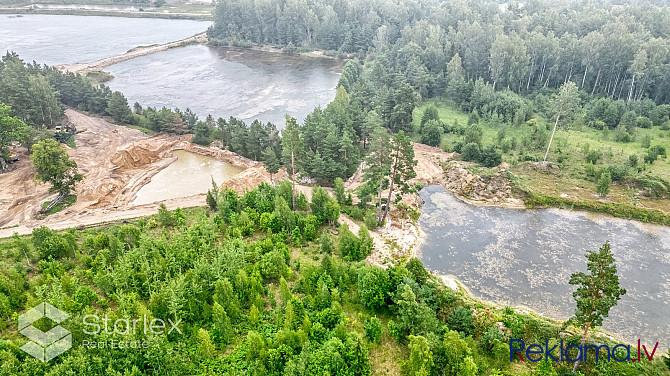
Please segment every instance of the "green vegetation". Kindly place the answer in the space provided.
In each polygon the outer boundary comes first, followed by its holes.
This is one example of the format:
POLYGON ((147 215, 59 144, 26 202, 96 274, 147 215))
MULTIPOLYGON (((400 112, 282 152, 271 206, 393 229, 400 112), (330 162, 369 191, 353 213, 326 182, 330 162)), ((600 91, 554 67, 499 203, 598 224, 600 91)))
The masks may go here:
MULTIPOLYGON (((620 289, 616 263, 608 241, 597 252, 588 251, 586 255, 589 274, 578 272, 572 274, 569 283, 578 286, 573 294, 576 304, 575 316, 570 321, 584 328, 584 332, 581 343, 581 348, 583 348, 589 329, 593 327, 601 326, 604 320, 609 314, 610 309, 615 306, 622 296, 626 294, 626 289, 620 289)), ((574 365, 572 372, 577 371, 579 360, 574 365)))
POLYGON ((69 197, 70 197, 76 183, 83 180, 83 175, 78 172, 77 163, 70 159, 65 149, 59 143, 52 139, 46 139, 34 145, 31 150, 32 151, 31 160, 37 172, 36 176, 37 180, 50 184, 49 193, 58 193, 57 197, 47 205, 42 207, 42 211, 46 213, 50 212, 69 197))
POLYGON ((7 169, 7 160, 9 160, 9 147, 14 142, 27 142, 30 138, 30 129, 19 119, 10 115, 11 111, 11 108, 3 103, 0 103, 0 171, 7 169))
MULTIPOLYGON (((31 237, 18 237, 0 242, 0 316, 11 321, 2 320, 4 341, 0 351, 4 372, 11 375, 76 373, 81 374, 198 374, 213 371, 223 374, 250 375, 318 375, 327 374, 348 375, 389 374, 442 375, 569 374, 568 364, 541 364, 533 371, 534 363, 509 362, 508 338, 520 338, 528 343, 546 338, 558 338, 562 326, 550 320, 484 304, 445 288, 415 259, 384 269, 366 265, 339 252, 350 248, 342 243, 365 243, 364 234, 357 237, 341 227, 339 236, 330 235, 330 227, 315 217, 320 204, 312 202, 312 209, 290 210, 280 189, 264 184, 240 196, 231 191, 216 192, 215 211, 202 208, 170 211, 161 206, 157 215, 131 223, 78 231, 55 232, 44 228, 35 229, 31 237), (46 364, 27 356, 18 348, 27 341, 15 331, 16 314, 45 300, 72 315, 64 324, 73 334, 73 348, 46 364), (83 317, 91 314, 117 319, 155 318, 179 320, 179 331, 161 335, 128 332, 84 334, 83 317), (138 341, 146 346, 133 349, 83 347, 82 341, 138 341)), ((593 363, 591 356, 579 369, 586 375, 642 373, 649 375, 665 375, 669 373, 662 361, 631 363, 593 363)), ((568 333, 565 338, 568 344, 578 344, 582 335, 568 333)))
POLYGON ((51 205, 53 201, 47 201, 42 204, 42 213, 46 216, 57 213, 66 208, 74 204, 77 199, 77 195, 70 195, 62 201, 54 206, 51 205), (50 208, 47 212, 46 208, 50 208))
MULTIPOLYGON (((273 24, 264 23, 265 6, 248 1, 218 1, 214 24, 207 32, 214 43, 239 45, 270 44, 303 51, 321 49, 330 54, 355 57, 345 65, 339 84, 338 97, 348 116, 333 118, 335 124, 352 124, 354 144, 359 146, 361 158, 368 154, 370 136, 378 125, 395 133, 402 130, 414 140, 460 153, 462 158, 489 167, 508 162, 523 189, 546 195, 575 197, 579 200, 592 200, 597 183, 606 171, 613 181, 607 198, 617 203, 667 211, 670 198, 670 174, 664 148, 670 133, 670 93, 667 86, 670 58, 666 35, 656 25, 670 13, 670 7, 620 5, 606 0, 598 4, 541 2, 520 6, 515 1, 502 6, 488 2, 446 2, 414 4, 358 1, 334 3, 319 0, 305 4, 289 1, 272 10, 278 21, 273 24), (557 176, 529 167, 527 162, 550 161, 560 168, 557 176), (625 20, 618 16, 622 11, 631 16, 625 20), (414 111, 416 103, 428 103, 414 111)), ((305 148, 320 152, 308 161, 338 162, 337 156, 329 157, 320 149, 328 143, 312 143, 306 121, 303 136, 305 148)), ((335 174, 301 165, 300 172, 327 184, 337 177, 348 178, 349 170, 335 174)), ((318 110, 313 115, 316 120, 323 112, 318 110)))

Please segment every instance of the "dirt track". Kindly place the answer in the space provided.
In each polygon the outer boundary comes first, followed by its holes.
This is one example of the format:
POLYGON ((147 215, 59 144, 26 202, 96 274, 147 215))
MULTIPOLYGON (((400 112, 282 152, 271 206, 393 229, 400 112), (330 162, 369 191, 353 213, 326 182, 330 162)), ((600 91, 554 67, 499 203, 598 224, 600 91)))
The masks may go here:
MULTIPOLYGON (((150 137, 137 130, 112 124, 100 118, 93 117, 68 109, 65 113, 80 133, 75 136, 76 149, 68 149, 68 153, 76 162, 85 179, 76 187, 77 202, 64 210, 43 219, 38 219, 38 212, 42 203, 55 195, 48 194, 48 184, 38 184, 34 179, 35 171, 26 154, 15 166, 12 171, 0 175, 0 228, 0 238, 11 236, 15 232, 22 234, 30 233, 33 228, 44 225, 53 229, 61 229, 90 225, 103 222, 120 220, 155 214, 160 203, 135 206, 129 205, 141 187, 150 181, 152 176, 175 160, 172 150, 184 150, 221 159, 245 170, 227 181, 225 185, 239 192, 252 188, 262 181, 270 182, 269 175, 263 165, 227 151, 214 148, 201 147, 190 143, 189 136, 160 136, 150 137)), ((203 194, 163 201, 169 209, 205 205, 205 198, 203 194)))
POLYGON ((193 36, 180 40, 152 46, 138 47, 132 49, 123 54, 118 55, 105 58, 92 62, 67 64, 56 66, 56 68, 64 72, 71 72, 73 73, 89 71, 98 71, 110 66, 124 61, 174 48, 193 43, 202 43, 207 41, 206 32, 202 32, 193 36))

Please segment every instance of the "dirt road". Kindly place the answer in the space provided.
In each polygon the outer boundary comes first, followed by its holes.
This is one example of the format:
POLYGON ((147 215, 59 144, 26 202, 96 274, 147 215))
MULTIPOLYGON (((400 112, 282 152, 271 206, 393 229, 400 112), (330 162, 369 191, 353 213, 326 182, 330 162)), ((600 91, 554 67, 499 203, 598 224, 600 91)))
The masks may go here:
MULTIPOLYGON (((66 115, 81 133, 75 135, 76 148, 68 149, 68 153, 76 162, 85 179, 76 186, 77 202, 60 212, 39 220, 39 214, 42 203, 56 195, 48 194, 48 185, 36 183, 34 167, 26 155, 22 155, 21 161, 14 165, 12 171, 0 175, 0 238, 11 236, 15 232, 27 235, 34 228, 43 225, 53 229, 61 229, 90 225, 102 222, 121 220, 155 214, 160 203, 134 206, 130 205, 136 194, 158 172, 177 158, 171 153, 175 150, 186 150, 228 162, 242 169, 241 173, 226 181, 225 185, 239 192, 252 188, 261 182, 270 182, 270 177, 263 165, 227 151, 214 148, 197 146, 190 142, 190 136, 160 136, 150 137, 140 131, 112 124, 101 118, 91 117, 68 108, 66 115)), ((206 204, 203 194, 163 201, 168 208, 200 206, 206 204)))
POLYGON ((194 43, 203 43, 207 41, 207 37, 205 32, 202 32, 193 36, 180 40, 157 45, 136 47, 123 54, 105 58, 92 62, 67 64, 56 66, 56 68, 64 72, 70 72, 74 73, 90 71, 99 71, 109 66, 138 57, 143 56, 194 43))

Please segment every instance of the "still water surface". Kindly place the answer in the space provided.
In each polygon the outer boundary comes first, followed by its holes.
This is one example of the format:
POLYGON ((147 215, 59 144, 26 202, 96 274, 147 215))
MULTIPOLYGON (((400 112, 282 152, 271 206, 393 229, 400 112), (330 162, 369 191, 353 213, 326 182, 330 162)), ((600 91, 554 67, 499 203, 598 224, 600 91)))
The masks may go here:
POLYGON ((26 62, 34 61, 51 65, 88 62, 123 53, 137 46, 165 43, 185 38, 204 31, 212 24, 208 21, 178 20, 143 18, 55 15, 8 15, 0 14, 0 53, 4 54, 8 51, 15 51, 26 62))
POLYGON ((172 152, 178 159, 152 177, 151 181, 140 189, 131 205, 140 205, 174 198, 185 197, 207 192, 211 187, 212 178, 219 185, 231 177, 243 171, 229 163, 217 160, 213 158, 181 150, 172 152))
POLYGON ((667 348, 670 343, 670 228, 585 213, 557 209, 519 210, 490 207, 478 207, 464 203, 440 186, 429 186, 419 193, 425 201, 419 222, 426 238, 420 250, 422 260, 428 268, 442 274, 454 275, 470 289, 475 296, 502 304, 527 307, 551 317, 566 319, 573 313, 575 305, 572 297, 573 287, 568 284, 571 273, 586 270, 585 251, 598 249, 606 240, 610 241, 617 263, 621 286, 628 292, 611 311, 604 323, 604 328, 633 342, 639 338, 648 343, 660 342, 660 347, 667 348))
POLYGON ((328 59, 312 58, 240 49, 218 48, 199 45, 193 45, 145 56, 117 64, 106 69, 116 78, 107 83, 112 89, 123 92, 131 105, 136 101, 144 106, 189 108, 203 119, 210 113, 216 118, 233 116, 248 122, 256 119, 266 122, 272 122, 281 130, 285 125, 285 113, 295 117, 301 122, 317 106, 324 106, 334 99, 336 86, 340 75, 335 72, 338 62, 328 59))

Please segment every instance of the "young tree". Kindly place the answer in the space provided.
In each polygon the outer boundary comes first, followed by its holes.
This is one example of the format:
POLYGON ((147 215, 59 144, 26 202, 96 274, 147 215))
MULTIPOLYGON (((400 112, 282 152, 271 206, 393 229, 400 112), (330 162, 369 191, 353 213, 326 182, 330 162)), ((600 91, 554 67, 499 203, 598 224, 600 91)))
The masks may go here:
POLYGON ((30 130, 26 124, 18 118, 10 116, 11 108, 3 103, 0 103, 0 170, 6 169, 7 167, 5 160, 8 156, 9 152, 8 148, 12 142, 19 141, 25 141, 29 136, 30 130))
POLYGON ((579 107, 580 101, 578 89, 575 83, 571 82, 566 82, 559 90, 559 94, 554 99, 552 105, 552 110, 556 118, 555 122, 549 143, 543 160, 546 162, 549 151, 556 131, 559 120, 562 116, 567 117, 573 113, 579 107))
POLYGON ((41 141, 33 146, 31 159, 37 171, 37 179, 52 185, 48 192, 58 193, 57 198, 42 211, 46 212, 66 199, 74 188, 75 184, 83 179, 83 175, 78 172, 77 166, 76 162, 70 159, 65 149, 56 141, 52 139, 46 139, 41 141))
POLYGON ((293 189, 292 210, 296 210, 295 195, 296 190, 295 187, 295 175, 297 167, 300 162, 303 149, 303 145, 300 133, 300 128, 295 119, 287 115, 286 118, 286 127, 282 132, 282 156, 283 162, 287 169, 291 174, 293 189))
MULTIPOLYGON (((578 286, 573 295, 577 305, 574 317, 569 321, 584 328, 580 351, 583 349, 587 334, 591 327, 601 326, 604 318, 608 317, 610 309, 615 306, 622 296, 626 294, 626 290, 620 288, 616 262, 610 248, 609 240, 597 252, 588 251, 586 255, 589 274, 578 272, 572 274, 569 283, 578 286)), ((574 363, 573 374, 577 370, 579 360, 574 363)), ((581 358, 581 353, 577 358, 581 358)))
POLYGON ((612 182, 612 180, 611 176, 609 172, 603 172, 600 177, 597 183, 596 188, 597 193, 602 197, 604 197, 609 193, 612 182))
POLYGON ((410 357, 407 366, 407 374, 413 376, 426 376, 430 374, 433 366, 433 355, 430 349, 430 347, 426 338, 421 336, 417 336, 409 335, 409 341, 410 357))
POLYGON ((261 157, 264 164, 268 172, 270 173, 271 181, 273 181, 272 175, 278 172, 281 165, 280 161, 272 148, 268 146, 262 153, 261 157))
POLYGON ((341 205, 345 203, 346 199, 344 183, 342 179, 343 178, 337 177, 334 182, 334 193, 338 203, 341 204, 341 205))

